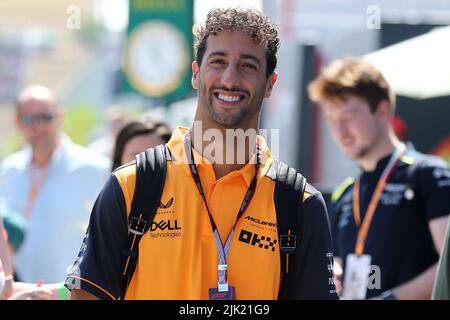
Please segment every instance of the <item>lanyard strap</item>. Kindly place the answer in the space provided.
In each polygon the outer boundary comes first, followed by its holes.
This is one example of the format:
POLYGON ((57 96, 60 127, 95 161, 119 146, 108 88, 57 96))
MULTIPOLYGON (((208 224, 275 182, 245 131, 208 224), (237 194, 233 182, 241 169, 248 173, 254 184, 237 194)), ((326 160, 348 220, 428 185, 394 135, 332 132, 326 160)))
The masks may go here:
POLYGON ((259 141, 256 142, 256 163, 255 174, 248 188, 238 212, 237 217, 229 235, 228 236, 224 246, 223 245, 217 227, 206 200, 206 198, 200 179, 193 155, 192 141, 190 131, 188 131, 185 136, 185 151, 188 158, 189 167, 193 178, 207 210, 212 229, 214 234, 215 240, 219 255, 218 268, 219 281, 218 286, 219 292, 228 291, 227 274, 227 258, 232 237, 234 233, 234 229, 238 221, 247 209, 256 189, 257 177, 260 165, 260 148, 259 141))
POLYGON ((43 167, 42 169, 38 169, 35 164, 30 164, 29 175, 29 189, 26 207, 24 213, 25 218, 28 219, 31 217, 34 204, 39 193, 43 186, 48 175, 48 164, 43 167))
POLYGON ((375 214, 376 209, 387 181, 397 163, 405 152, 407 147, 402 143, 395 151, 392 155, 381 176, 377 184, 374 192, 368 206, 364 219, 361 225, 360 198, 360 177, 355 182, 353 192, 353 209, 354 219, 357 226, 359 228, 355 248, 355 254, 358 256, 362 255, 365 247, 365 243, 370 225, 375 214))

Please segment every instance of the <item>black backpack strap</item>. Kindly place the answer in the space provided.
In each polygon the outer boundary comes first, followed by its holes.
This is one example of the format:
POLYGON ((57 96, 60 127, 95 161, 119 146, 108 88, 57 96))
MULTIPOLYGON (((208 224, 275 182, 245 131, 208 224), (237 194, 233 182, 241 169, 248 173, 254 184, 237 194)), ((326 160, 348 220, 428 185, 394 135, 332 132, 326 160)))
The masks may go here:
MULTIPOLYGON (((287 293, 286 287, 289 282, 289 270, 294 268, 294 252, 299 245, 300 237, 299 231, 300 229, 300 221, 302 213, 303 194, 306 186, 306 179, 293 168, 275 159, 273 165, 274 165, 276 170, 276 177, 274 197, 275 206, 276 210, 279 239, 280 255, 281 271, 282 275, 281 280, 280 293, 287 293)), ((284 299, 288 298, 281 294, 278 299, 284 299)))
POLYGON ((128 219, 129 225, 129 230, 127 244, 123 251, 124 263, 122 277, 123 277, 122 294, 120 299, 124 299, 126 292, 135 270, 139 253, 139 243, 144 233, 150 228, 157 210, 163 191, 166 173, 166 160, 170 158, 169 151, 166 145, 161 145, 147 150, 136 155, 136 184, 130 212, 128 219))

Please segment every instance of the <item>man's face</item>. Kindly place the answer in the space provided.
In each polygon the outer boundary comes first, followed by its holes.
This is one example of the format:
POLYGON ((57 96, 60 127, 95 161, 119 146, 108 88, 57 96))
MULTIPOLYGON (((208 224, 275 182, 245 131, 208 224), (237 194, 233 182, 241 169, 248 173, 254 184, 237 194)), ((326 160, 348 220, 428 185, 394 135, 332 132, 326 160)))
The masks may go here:
POLYGON ((18 109, 17 117, 16 121, 19 128, 32 147, 44 147, 52 143, 57 137, 61 121, 61 112, 51 103, 45 100, 42 100, 30 98, 29 100, 22 102, 18 109))
POLYGON ((230 128, 235 127, 245 127, 258 121, 263 99, 269 97, 276 78, 275 73, 266 78, 266 65, 265 48, 261 45, 255 44, 249 36, 240 31, 227 32, 223 31, 208 37, 206 49, 201 66, 194 62, 192 84, 198 91, 200 113, 206 111, 208 117, 221 126, 230 128))
POLYGON ((347 157, 353 160, 358 160, 368 156, 379 141, 383 130, 382 121, 378 114, 378 110, 372 113, 367 102, 360 98, 355 96, 351 96, 345 100, 328 100, 321 104, 331 129, 332 134, 334 139, 347 157))

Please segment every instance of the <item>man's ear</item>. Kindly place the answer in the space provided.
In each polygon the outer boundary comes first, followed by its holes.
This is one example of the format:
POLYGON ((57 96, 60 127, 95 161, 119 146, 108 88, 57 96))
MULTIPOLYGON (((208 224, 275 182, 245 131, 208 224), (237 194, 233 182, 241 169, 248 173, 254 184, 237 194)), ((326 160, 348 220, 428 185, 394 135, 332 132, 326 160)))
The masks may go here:
POLYGON ((383 100, 379 102, 378 109, 378 114, 379 114, 381 118, 385 119, 390 120, 392 116, 392 112, 390 103, 386 100, 383 100))
POLYGON ((22 123, 19 113, 16 113, 15 119, 15 123, 17 127, 21 128, 22 127, 22 123))
POLYGON ((61 127, 63 122, 64 113, 64 109, 63 108, 58 106, 55 111, 55 120, 58 127, 61 127))
POLYGON ((273 87, 278 78, 278 74, 277 71, 274 71, 269 77, 266 84, 265 97, 266 98, 270 97, 273 87))
POLYGON ((199 86, 199 66, 197 62, 198 61, 193 61, 192 64, 192 76, 191 83, 192 87, 196 90, 198 90, 199 86))

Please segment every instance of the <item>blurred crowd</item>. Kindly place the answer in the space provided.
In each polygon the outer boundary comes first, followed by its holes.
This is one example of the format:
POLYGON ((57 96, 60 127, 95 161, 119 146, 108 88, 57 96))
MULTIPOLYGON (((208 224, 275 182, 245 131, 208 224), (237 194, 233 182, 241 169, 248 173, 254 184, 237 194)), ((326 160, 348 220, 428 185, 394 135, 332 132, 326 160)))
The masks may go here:
POLYGON ((165 143, 170 139, 171 131, 167 124, 161 121, 154 121, 144 116, 140 119, 131 117, 127 111, 119 106, 112 106, 107 110, 108 130, 104 135, 85 147, 73 143, 68 135, 60 130, 64 115, 64 110, 51 90, 43 86, 34 85, 26 88, 19 94, 16 105, 16 124, 27 143, 24 148, 3 160, 0 166, 1 267, 0 271, 5 277, 0 286, 5 296, 11 299, 59 299, 67 297, 67 291, 63 285, 67 272, 78 252, 83 235, 87 228, 92 207, 99 192, 112 171, 133 159, 136 154, 150 147, 165 143))

